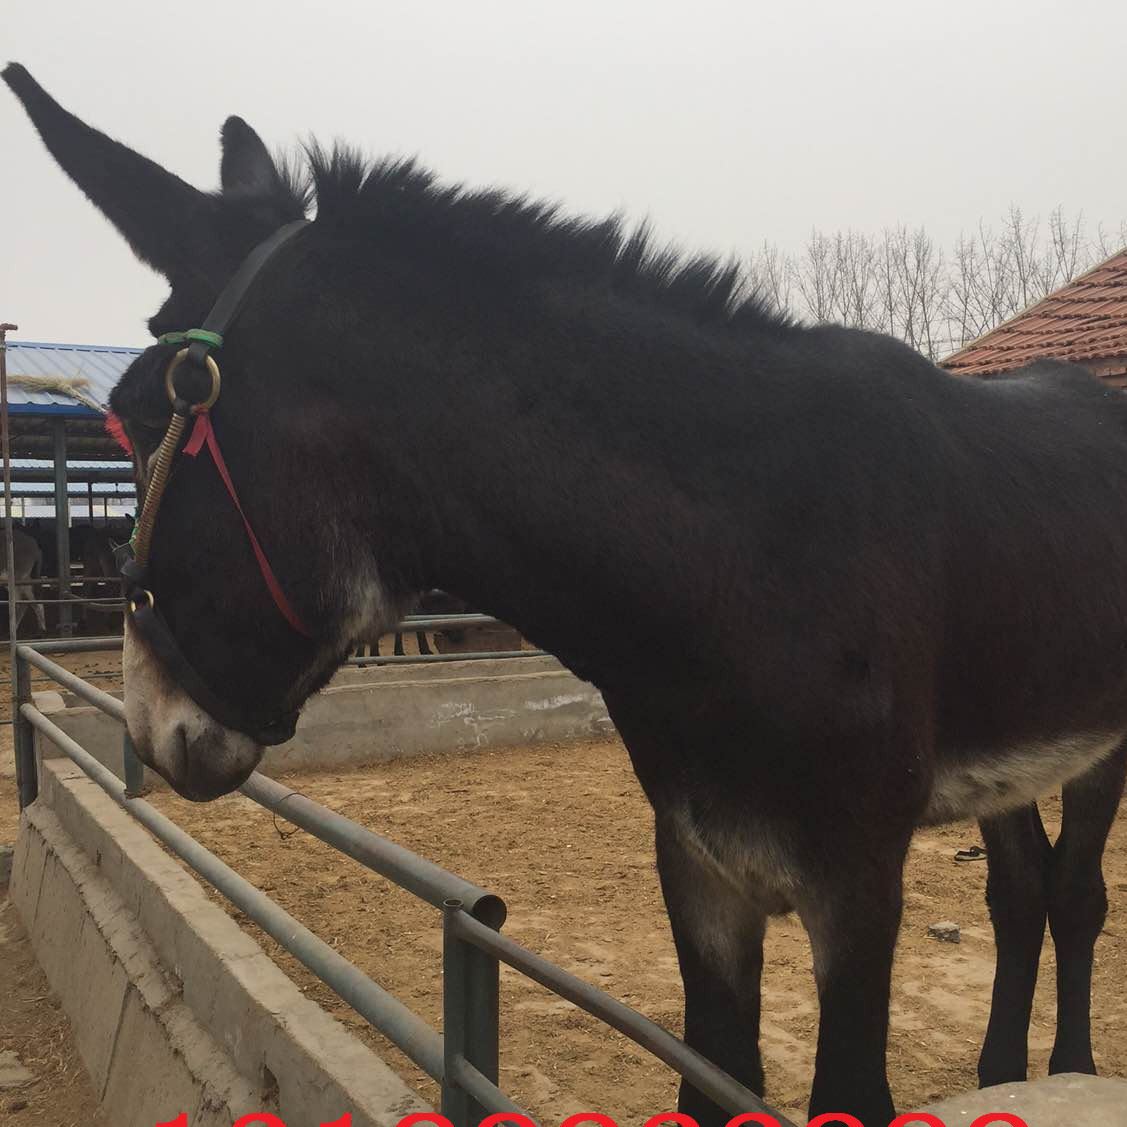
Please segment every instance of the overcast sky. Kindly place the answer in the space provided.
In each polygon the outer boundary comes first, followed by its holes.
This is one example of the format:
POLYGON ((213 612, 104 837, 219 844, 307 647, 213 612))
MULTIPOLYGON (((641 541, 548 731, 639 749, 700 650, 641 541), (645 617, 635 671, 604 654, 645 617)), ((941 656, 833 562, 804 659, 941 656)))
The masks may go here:
MULTIPOLYGON (((323 0, 319 3, 194 0, 189 5, 119 0, 96 4, 1 0, 3 55, 24 65, 65 107, 203 188, 218 182, 218 127, 231 112, 245 116, 273 148, 310 136, 345 139, 372 152, 417 153, 446 179, 504 185, 561 200, 569 210, 652 218, 660 234, 691 248, 744 253, 769 240, 795 250, 811 231, 924 224, 945 246, 984 217, 997 221, 1011 202, 1043 217, 1056 205, 1116 229, 1127 213, 1127 5, 1120 0, 987 0, 812 2, 599 2, 323 0)), ((0 319, 19 323, 19 339, 112 344, 148 344, 144 321, 160 304, 166 284, 143 266, 51 161, 7 87, 0 87, 0 135, 4 148, 0 191, 0 319)))

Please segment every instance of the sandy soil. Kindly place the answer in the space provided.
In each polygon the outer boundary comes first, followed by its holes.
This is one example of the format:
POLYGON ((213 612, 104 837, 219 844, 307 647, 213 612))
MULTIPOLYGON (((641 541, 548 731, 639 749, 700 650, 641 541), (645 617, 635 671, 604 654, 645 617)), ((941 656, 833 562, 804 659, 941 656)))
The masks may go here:
MULTIPOLYGON (((293 776, 289 785, 504 896, 511 910, 505 932, 678 1032, 681 1024, 680 982, 654 871, 651 816, 618 741, 592 745, 486 752, 454 761, 444 758, 404 761, 349 774, 293 776)), ((906 912, 895 977, 890 1072, 899 1106, 912 1107, 975 1085, 975 1060, 988 1013, 994 958, 984 899, 985 865, 954 863, 953 851, 978 840, 973 826, 956 826, 920 834, 914 845, 906 878, 906 912), (963 926, 960 946, 926 939, 928 924, 950 919, 963 926)), ((440 1024, 440 931, 438 913, 237 795, 202 808, 164 794, 154 801, 349 958, 436 1026, 440 1024)), ((547 1121, 584 1108, 608 1113, 627 1123, 675 1105, 675 1078, 633 1045, 545 990, 502 968, 502 1088, 547 1121)), ((812 1072, 816 1009, 808 946, 797 920, 774 921, 768 939, 763 1038, 770 1099, 784 1109, 803 1109, 812 1072)), ((1106 866, 1113 910, 1098 951, 1094 1026, 1097 1060, 1105 1074, 1127 1076, 1127 818, 1115 828, 1106 866)), ((433 1099, 435 1086, 271 941, 256 935, 305 991, 380 1050, 409 1081, 433 1099)), ((1053 1031, 1052 950, 1046 947, 1031 1040, 1034 1073, 1045 1072, 1053 1031)), ((1059 802, 1045 803, 1047 820, 1056 824, 1059 802)))

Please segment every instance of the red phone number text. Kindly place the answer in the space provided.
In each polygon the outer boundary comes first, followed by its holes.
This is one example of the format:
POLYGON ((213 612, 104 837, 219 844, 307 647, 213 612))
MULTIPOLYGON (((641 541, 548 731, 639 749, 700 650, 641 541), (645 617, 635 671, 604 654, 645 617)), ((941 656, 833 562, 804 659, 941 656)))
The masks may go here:
MULTIPOLYGON (((495 1113, 482 1120, 478 1127, 539 1127, 530 1118, 516 1113, 495 1113)), ((438 1114, 421 1112, 409 1115, 399 1120, 396 1127, 454 1127, 450 1120, 438 1114)), ((888 1127, 947 1127, 940 1118, 928 1113, 906 1113, 896 1117, 888 1127)), ((1000 1124, 1009 1127, 1028 1127, 1024 1120, 1012 1113, 987 1113, 976 1118, 969 1127, 993 1127, 1000 1124)), ((577 1127, 592 1123, 598 1127, 619 1127, 611 1116, 590 1112, 569 1115, 559 1127, 577 1127)), ((866 1127, 857 1117, 842 1113, 824 1113, 809 1121, 806 1127, 827 1127, 832 1124, 847 1127, 866 1127)), ((270 1113, 252 1113, 238 1118, 232 1127, 288 1127, 282 1119, 270 1113)), ((700 1127, 693 1117, 679 1113, 671 1112, 650 1116, 643 1127, 661 1127, 666 1124, 674 1124, 680 1127, 700 1127)), ((761 1127, 781 1127, 775 1118, 765 1113, 743 1113, 730 1119, 725 1127, 742 1127, 746 1124, 755 1124, 761 1127)), ((319 1127, 352 1127, 351 1112, 337 1119, 320 1124, 319 1127)), ((155 1127, 189 1127, 187 1113, 182 1113, 173 1120, 155 1125, 155 1127)))

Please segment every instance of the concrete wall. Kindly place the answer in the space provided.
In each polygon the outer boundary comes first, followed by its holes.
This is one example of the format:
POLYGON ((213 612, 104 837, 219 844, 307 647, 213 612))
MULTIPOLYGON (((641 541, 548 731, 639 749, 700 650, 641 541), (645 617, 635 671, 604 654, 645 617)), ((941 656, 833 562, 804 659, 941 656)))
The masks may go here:
POLYGON ((1127 1080, 1063 1074, 1031 1081, 1005 1084, 954 1097, 925 1109, 942 1120, 946 1127, 971 1127, 981 1115, 1001 1113, 1018 1116, 1030 1127, 1127 1127, 1127 1080))
POLYGON ((40 799, 23 815, 12 870, 10 895, 35 946, 37 957, 71 1022, 80 1053, 109 1123, 131 1127, 169 1121, 186 1111, 192 1127, 227 1127, 243 1114, 269 1110, 295 1124, 323 1123, 351 1111, 356 1127, 391 1127, 404 1115, 427 1107, 376 1055, 302 993, 220 907, 210 901, 196 880, 71 763, 56 759, 42 766, 40 799))
MULTIPOLYGON (((592 686, 577 679, 550 657, 521 658, 344 669, 327 688, 307 702, 292 741, 268 750, 261 769, 268 774, 313 767, 330 768, 378 762, 407 756, 593 738, 614 732, 602 698, 592 686)), ((56 723, 120 777, 122 773, 122 728, 108 717, 66 693, 37 693, 37 704, 56 723)), ((40 753, 50 758, 58 754, 49 741, 37 736, 40 753)), ((146 771, 146 782, 163 786, 158 777, 146 771)))

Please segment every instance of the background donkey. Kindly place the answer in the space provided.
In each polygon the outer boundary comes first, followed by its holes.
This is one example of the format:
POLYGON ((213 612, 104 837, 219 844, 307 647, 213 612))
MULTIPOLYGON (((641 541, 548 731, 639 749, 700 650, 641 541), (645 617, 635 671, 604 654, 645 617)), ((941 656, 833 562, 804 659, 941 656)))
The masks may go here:
MULTIPOLYGON (((301 706, 359 640, 386 631, 418 591, 438 586, 499 617, 600 687, 654 810, 658 863, 683 977, 687 1041, 751 1087, 763 1090, 758 1038, 763 934, 770 914, 796 909, 810 935, 821 1010, 811 1109, 886 1124, 894 1113, 885 1068, 889 992, 907 846, 918 824, 976 816, 984 821, 999 958, 994 1011, 980 1065, 983 1084, 1024 1077, 1029 1007, 1046 917, 1056 938, 1060 1005, 1053 1070, 1093 1070, 1088 1013, 1093 948, 1106 910, 1100 855, 1124 785, 1127 721, 1127 403, 1082 370, 1050 362, 990 384, 954 378, 887 337, 831 327, 801 328, 738 295, 739 272, 704 259, 680 260, 610 222, 576 221, 502 193, 442 188, 414 163, 310 152, 317 216, 261 273, 223 347, 224 386, 213 420, 244 503, 288 597, 315 637, 291 630, 271 601, 223 487, 199 462, 174 471, 157 523, 150 573, 157 599, 189 663, 229 708, 269 719, 301 706), (1063 784, 1064 831, 1050 848, 1033 802, 1063 784)), ((149 326, 155 334, 197 326, 246 253, 276 228, 303 215, 307 194, 280 174, 258 136, 238 117, 223 126, 222 192, 206 195, 64 112, 18 65, 3 72, 61 165, 173 290, 149 326)), ((207 716, 131 633, 126 634, 126 715, 137 752, 187 796, 205 800, 241 784, 263 753, 250 737, 207 716)), ((111 397, 145 468, 170 413, 163 380, 175 348, 155 345, 136 360, 111 397)), ((728 1117, 690 1086, 682 1086, 680 1108, 712 1126, 728 1117)))
MULTIPOLYGON (((45 611, 42 603, 37 600, 33 580, 41 574, 42 552, 37 542, 33 537, 17 528, 13 528, 14 572, 16 583, 14 589, 16 597, 20 602, 16 609, 15 622, 17 631, 30 604, 41 635, 46 633, 45 611)), ((0 564, 0 585, 7 585, 8 579, 6 566, 0 564)))

